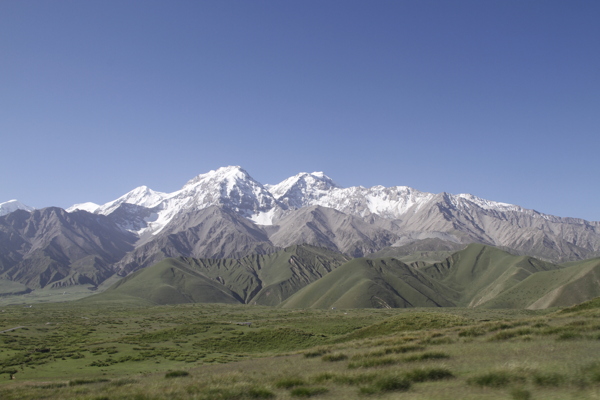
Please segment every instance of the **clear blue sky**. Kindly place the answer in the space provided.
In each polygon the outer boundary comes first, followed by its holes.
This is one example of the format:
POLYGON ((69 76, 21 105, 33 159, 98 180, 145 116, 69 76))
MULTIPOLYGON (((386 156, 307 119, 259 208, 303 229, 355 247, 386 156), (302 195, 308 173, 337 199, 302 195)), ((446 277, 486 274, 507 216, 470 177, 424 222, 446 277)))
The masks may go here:
POLYGON ((469 193, 491 200, 506 202, 552 214, 600 221, 600 2, 595 0, 352 1, 348 0, 247 1, 0 0, 0 202, 15 198, 37 208, 53 205, 63 207, 86 201, 105 203, 143 184, 159 191, 172 192, 196 175, 226 165, 240 165, 261 183, 276 183, 299 172, 323 171, 343 186, 406 185, 427 192, 469 193))

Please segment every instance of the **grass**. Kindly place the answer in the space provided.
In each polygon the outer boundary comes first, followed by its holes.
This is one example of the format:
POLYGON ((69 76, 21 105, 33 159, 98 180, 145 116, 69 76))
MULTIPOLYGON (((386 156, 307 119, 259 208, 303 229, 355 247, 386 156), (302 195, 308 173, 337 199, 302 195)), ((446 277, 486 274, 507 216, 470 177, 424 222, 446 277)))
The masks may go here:
POLYGON ((285 377, 287 378, 282 378, 278 380, 274 383, 275 388, 280 388, 289 389, 298 386, 306 385, 306 381, 304 379, 296 377, 285 377))
POLYGON ((292 389, 290 392, 291 396, 296 397, 311 397, 319 395, 328 392, 328 389, 323 387, 299 387, 292 389))
POLYGON ((421 361, 432 360, 447 359, 451 357, 447 354, 442 352, 426 352, 426 353, 410 356, 403 359, 408 362, 421 361))
POLYGON ((52 399, 111 400, 148 399, 285 399, 309 397, 328 399, 392 398, 405 395, 413 399, 458 398, 523 399, 591 399, 600 389, 600 339, 600 309, 587 307, 573 312, 468 309, 290 310, 264 307, 204 304, 150 307, 113 306, 98 308, 66 303, 33 307, 6 306, 0 327, 26 326, 22 329, 0 335, 0 399, 52 399), (445 327, 433 320, 439 314, 449 324, 445 327), (252 327, 235 324, 239 321, 252 321, 252 327), (578 337, 562 338, 571 332, 579 333, 578 337))
POLYGON ((354 369, 357 368, 371 368, 375 367, 388 366, 396 364, 401 361, 397 358, 385 357, 383 358, 365 358, 360 361, 352 362, 348 364, 348 368, 354 369))
POLYGON ((96 383, 109 382, 109 381, 110 380, 106 379, 96 378, 98 379, 78 379, 70 381, 68 385, 71 386, 76 386, 92 384, 96 383))

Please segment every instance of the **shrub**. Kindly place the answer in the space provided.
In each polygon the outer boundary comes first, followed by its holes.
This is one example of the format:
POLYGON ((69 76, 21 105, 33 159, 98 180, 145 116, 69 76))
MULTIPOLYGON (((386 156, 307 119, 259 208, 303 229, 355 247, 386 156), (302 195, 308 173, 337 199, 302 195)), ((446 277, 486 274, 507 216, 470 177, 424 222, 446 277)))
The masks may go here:
POLYGON ((532 330, 528 328, 520 328, 522 329, 511 330, 507 330, 499 332, 492 337, 491 336, 490 341, 511 339, 511 338, 524 335, 528 335, 532 333, 532 330))
POLYGON ((428 352, 418 355, 416 355, 405 358, 405 361, 410 361, 408 362, 417 361, 421 361, 433 359, 442 359, 451 358, 448 354, 440 352, 428 352))
POLYGON ((527 390, 520 388, 514 388, 511 392, 511 397, 515 400, 530 400, 531 398, 531 393, 527 390))
POLYGON ((244 393, 238 388, 209 388, 202 391, 200 398, 204 400, 237 400, 244 397, 244 393))
POLYGON ((287 378, 282 378, 275 382, 275 387, 280 388, 289 389, 296 386, 301 386, 306 384, 306 383, 303 379, 294 377, 285 377, 287 378))
POLYGON ((109 379, 103 379, 99 378, 101 379, 78 379, 71 381, 69 381, 69 386, 76 386, 88 384, 99 383, 105 382, 109 382, 109 379))
POLYGON ((480 327, 475 327, 466 329, 460 331, 458 335, 460 337, 475 337, 484 335, 487 332, 480 327))
POLYGON ((495 388, 502 387, 506 386, 515 380, 520 380, 507 372, 503 371, 497 371, 495 372, 490 372, 470 379, 469 383, 480 386, 491 387, 495 388))
POLYGON ((133 379, 124 378, 122 379, 121 379, 114 381, 111 382, 110 385, 115 386, 124 386, 124 385, 136 383, 137 381, 133 379))
POLYGON ((330 350, 321 348, 322 349, 317 349, 310 351, 304 353, 304 357, 307 358, 312 358, 321 356, 330 352, 330 350))
POLYGON ((360 393, 365 394, 374 394, 393 391, 406 391, 410 389, 411 385, 411 381, 405 378, 397 376, 386 376, 378 379, 372 384, 368 386, 360 388, 360 393))
POLYGON ((332 378, 334 382, 339 383, 337 384, 356 385, 363 384, 372 382, 378 377, 374 374, 363 374, 351 375, 343 374, 341 375, 336 375, 332 378))
POLYGON ((591 383, 595 384, 600 383, 600 363, 596 362, 580 368, 579 373, 574 380, 579 386, 586 386, 591 383))
POLYGON ((275 397, 275 394, 269 390, 265 388, 261 387, 250 387, 248 391, 248 395, 250 398, 257 399, 266 399, 275 397))
POLYGON ((564 340, 572 340, 581 338, 582 336, 578 333, 571 331, 566 331, 564 332, 558 336, 557 340, 561 341, 564 340))
POLYGON ((421 341, 422 344, 435 345, 451 344, 455 343, 455 340, 449 337, 439 337, 441 338, 428 339, 421 341))
POLYGON ((322 373, 313 377, 312 380, 313 381, 317 383, 320 383, 325 381, 332 380, 335 376, 336 375, 330 372, 325 372, 323 373, 322 373))
POLYGON ((408 352, 421 351, 425 349, 425 347, 424 346, 416 345, 399 345, 401 346, 389 347, 384 349, 385 353, 388 354, 392 353, 397 354, 403 354, 408 352))
POLYGON ((189 372, 185 371, 170 371, 165 374, 165 378, 169 378, 184 377, 189 375, 189 372))
POLYGON ((454 378, 454 376, 448 369, 442 368, 431 368, 427 369, 416 369, 406 373, 406 378, 413 382, 417 382, 434 381, 446 379, 454 378))
POLYGON ((549 386, 553 387, 557 387, 563 384, 565 380, 564 376, 560 374, 556 373, 535 373, 533 376, 533 381, 536 385, 541 386, 549 387, 549 386))
POLYGON ((398 364, 399 360, 392 358, 387 357, 385 358, 375 358, 365 359, 361 361, 354 362, 348 363, 348 368, 352 369, 359 368, 369 368, 389 365, 398 364))
POLYGON ((52 383, 50 384, 49 384, 38 386, 39 388, 44 389, 53 389, 65 387, 68 385, 65 383, 52 383))
POLYGON ((342 353, 335 353, 333 354, 327 354, 323 356, 322 355, 322 360, 325 361, 330 362, 334 362, 346 360, 348 358, 347 355, 346 355, 342 353))

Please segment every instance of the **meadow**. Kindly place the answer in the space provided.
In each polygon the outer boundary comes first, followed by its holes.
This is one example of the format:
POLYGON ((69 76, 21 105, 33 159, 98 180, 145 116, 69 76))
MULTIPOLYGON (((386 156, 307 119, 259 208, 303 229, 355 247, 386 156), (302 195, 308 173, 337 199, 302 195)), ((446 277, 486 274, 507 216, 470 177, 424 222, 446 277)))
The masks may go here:
POLYGON ((0 319, 0 398, 5 399, 285 399, 308 398, 496 399, 598 399, 600 395, 600 301, 594 300, 577 307, 538 311, 453 308, 301 310, 242 305, 196 304, 160 306, 65 303, 3 306, 0 319))

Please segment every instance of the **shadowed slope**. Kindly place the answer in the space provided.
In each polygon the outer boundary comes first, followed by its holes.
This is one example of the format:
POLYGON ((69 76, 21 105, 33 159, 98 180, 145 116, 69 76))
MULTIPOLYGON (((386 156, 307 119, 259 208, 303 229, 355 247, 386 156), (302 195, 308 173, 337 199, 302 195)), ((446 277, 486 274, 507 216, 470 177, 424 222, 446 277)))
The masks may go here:
POLYGON ((30 212, 19 210, 0 218, 0 271, 3 279, 16 281, 32 289, 86 284, 96 286, 115 273, 111 266, 134 248, 133 244, 136 239, 135 235, 121 230, 109 218, 80 211, 69 213, 59 208, 51 207, 30 212))
POLYGON ((168 304, 192 302, 234 302, 267 305, 277 305, 303 287, 319 279, 349 259, 345 256, 324 249, 307 246, 293 246, 278 252, 265 255, 253 255, 238 259, 215 259, 169 258, 135 273, 120 281, 104 293, 94 297, 95 299, 110 298, 118 294, 146 299, 159 304, 168 304))
POLYGON ((241 303, 241 299, 220 283, 205 276, 189 266, 185 261, 176 259, 166 259, 152 266, 136 272, 123 279, 101 294, 83 299, 84 302, 120 301, 126 299, 138 298, 141 303, 146 302, 152 304, 205 303, 227 303, 232 304, 241 303))
POLYGON ((331 307, 346 308, 354 308, 385 307, 390 308, 452 306, 452 302, 448 300, 445 294, 445 288, 427 277, 419 271, 395 259, 388 258, 375 260, 359 258, 345 264, 316 282, 303 289, 282 303, 282 307, 291 308, 327 308, 331 307))

